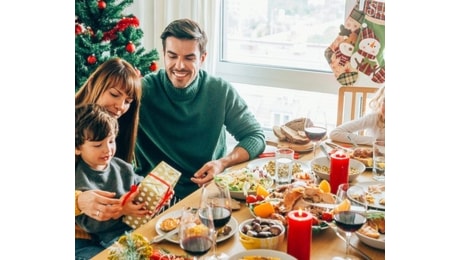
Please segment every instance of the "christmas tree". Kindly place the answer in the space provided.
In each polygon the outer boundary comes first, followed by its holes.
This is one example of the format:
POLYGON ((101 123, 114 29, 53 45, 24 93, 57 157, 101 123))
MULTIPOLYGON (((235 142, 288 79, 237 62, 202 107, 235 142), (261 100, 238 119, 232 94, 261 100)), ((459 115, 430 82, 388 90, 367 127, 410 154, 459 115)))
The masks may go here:
POLYGON ((139 21, 135 16, 122 14, 123 10, 134 2, 131 0, 75 0, 75 91, 77 91, 95 69, 102 63, 108 59, 115 56, 122 58, 129 62, 139 70, 141 76, 157 69, 157 63, 159 56, 156 49, 148 51, 142 46, 140 41, 143 36, 143 32, 139 26, 139 21))

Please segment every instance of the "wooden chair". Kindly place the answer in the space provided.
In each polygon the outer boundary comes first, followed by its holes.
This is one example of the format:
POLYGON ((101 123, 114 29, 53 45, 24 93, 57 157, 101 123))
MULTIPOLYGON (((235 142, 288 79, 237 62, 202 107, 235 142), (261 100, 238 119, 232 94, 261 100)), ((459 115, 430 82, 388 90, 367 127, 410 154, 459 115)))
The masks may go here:
POLYGON ((380 88, 376 87, 371 87, 349 86, 340 86, 338 96, 337 119, 337 126, 341 124, 346 121, 352 120, 356 118, 359 118, 365 114, 368 103, 368 99, 372 98, 373 94, 380 88))

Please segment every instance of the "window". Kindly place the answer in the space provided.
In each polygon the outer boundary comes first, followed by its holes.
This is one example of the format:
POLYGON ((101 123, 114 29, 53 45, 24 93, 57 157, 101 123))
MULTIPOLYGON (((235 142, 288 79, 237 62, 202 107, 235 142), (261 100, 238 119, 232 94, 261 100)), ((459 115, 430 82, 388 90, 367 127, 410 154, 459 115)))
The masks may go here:
POLYGON ((222 0, 221 19, 220 51, 219 60, 216 66, 217 74, 233 82, 312 91, 335 94, 339 85, 332 74, 329 65, 324 56, 324 52, 338 34, 339 26, 344 23, 348 7, 354 1, 329 0, 222 0))
MULTIPOLYGON (((345 17, 355 2, 351 0, 227 0, 222 0, 221 18, 220 51, 219 60, 216 66, 216 74, 233 83, 248 104, 265 131, 268 137, 273 136, 272 127, 300 117, 305 117, 308 111, 318 106, 327 110, 328 131, 335 127, 337 108, 337 92, 339 84, 334 77, 324 55, 324 51, 333 41, 338 33, 340 25, 344 23, 345 17)), ((235 144, 233 138, 229 137, 229 148, 235 144)))

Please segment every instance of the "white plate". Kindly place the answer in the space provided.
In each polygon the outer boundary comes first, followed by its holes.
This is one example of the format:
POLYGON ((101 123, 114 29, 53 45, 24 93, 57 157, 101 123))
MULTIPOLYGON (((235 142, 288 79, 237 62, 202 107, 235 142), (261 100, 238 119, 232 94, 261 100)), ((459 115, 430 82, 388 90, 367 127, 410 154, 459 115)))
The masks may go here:
MULTIPOLYGON (((378 202, 382 199, 385 199, 385 191, 380 192, 382 193, 373 193, 372 195, 374 198, 374 203, 368 203, 368 208, 371 209, 385 210, 385 205, 382 205, 378 202)), ((383 185, 384 187, 385 183, 383 182, 379 182, 375 181, 377 182, 365 182, 357 183, 356 186, 360 186, 364 188, 365 191, 369 191, 368 190, 370 186, 379 185, 383 185)), ((353 187, 349 187, 351 188, 347 191, 347 193, 351 200, 357 203, 358 203, 362 204, 360 202, 356 200, 351 198, 349 194, 353 192, 353 187)))
MULTIPOLYGON (((178 218, 180 217, 182 212, 181 210, 177 210, 169 213, 163 216, 159 219, 158 220, 155 225, 155 229, 156 231, 159 235, 167 233, 161 230, 160 225, 166 218, 178 218)), ((233 217, 231 217, 230 222, 226 225, 231 227, 231 232, 225 236, 219 235, 216 240, 218 243, 222 241, 226 240, 231 237, 236 233, 238 228, 238 224, 237 220, 233 217)), ((178 234, 177 234, 165 239, 167 240, 174 243, 179 244, 179 239, 178 234)))
POLYGON ((276 257, 282 260, 296 260, 296 258, 283 252, 274 250, 264 249, 252 249, 254 250, 249 250, 235 254, 229 257, 228 260, 239 260, 243 257, 248 256, 255 256, 272 257, 276 257))
MULTIPOLYGON (((380 234, 380 236, 378 239, 372 238, 369 237, 359 233, 360 232, 355 232, 360 241, 369 246, 375 248, 385 250, 385 234, 380 234)), ((370 210, 370 212, 374 211, 376 212, 380 212, 382 211, 370 210)))
MULTIPOLYGON (((264 165, 268 164, 271 160, 272 161, 274 162, 275 158, 274 157, 271 157, 267 158, 261 158, 250 161, 247 165, 247 168, 253 171, 257 169, 261 170, 268 174, 270 174, 270 176, 274 176, 269 172, 265 170, 264 169, 264 165)), ((309 165, 303 162, 298 160, 294 160, 294 163, 299 164, 302 172, 307 174, 311 176, 312 178, 310 167, 309 165)), ((293 176, 295 173, 297 172, 293 172, 293 176)))
POLYGON ((369 246, 375 248, 384 250, 385 248, 385 235, 383 234, 382 233, 378 239, 371 238, 367 236, 361 234, 357 232, 354 233, 358 236, 358 237, 360 241, 369 246))
POLYGON ((250 168, 245 167, 234 171, 225 171, 222 173, 214 176, 215 181, 223 184, 229 186, 230 190, 231 197, 238 200, 245 200, 246 198, 242 190, 243 186, 245 182, 250 184, 248 194, 256 194, 255 188, 258 184, 262 184, 266 189, 270 189, 273 184, 273 179, 265 173, 256 172, 249 169, 250 168))

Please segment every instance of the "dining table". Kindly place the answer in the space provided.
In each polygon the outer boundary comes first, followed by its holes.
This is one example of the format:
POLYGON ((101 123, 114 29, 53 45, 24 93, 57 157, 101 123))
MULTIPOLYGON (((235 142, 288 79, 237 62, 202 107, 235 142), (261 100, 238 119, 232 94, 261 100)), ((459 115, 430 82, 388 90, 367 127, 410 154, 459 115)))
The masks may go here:
MULTIPOLYGON (((310 259, 331 259, 335 256, 344 255, 346 248, 345 242, 338 236, 333 228, 328 228, 313 233, 310 254, 310 259)), ((180 211, 183 207, 197 205, 199 204, 201 191, 197 186, 197 190, 165 211, 153 218, 147 223, 132 232, 140 234, 150 241, 158 234, 155 227, 159 219, 168 214, 175 211, 180 211)), ((385 259, 385 250, 374 248, 362 243, 356 235, 353 235, 350 243, 362 253, 358 253, 356 249, 351 248, 351 254, 359 259, 385 259), (367 257, 362 256, 363 252, 367 257)), ((216 252, 219 256, 219 254, 230 256, 246 250, 239 240, 239 233, 236 231, 232 236, 225 240, 217 243, 216 252)), ((244 201, 239 201, 240 208, 232 212, 232 216, 239 224, 245 220, 253 218, 249 208, 244 201)), ((175 255, 185 255, 185 251, 180 248, 179 244, 164 240, 159 243, 153 244, 154 247, 164 249, 175 255)), ((372 169, 367 168, 364 172, 353 181, 353 183, 366 182, 373 182, 372 173, 372 169)), ((299 154, 298 160, 306 164, 313 158, 313 152, 305 152, 299 154)), ((109 249, 105 249, 93 258, 93 260, 104 260, 108 259, 109 253, 109 249)), ((246 167, 250 161, 231 166, 227 171, 237 170, 246 167)), ((287 235, 278 250, 287 253, 287 235)), ((318 148, 315 156, 321 156, 318 148)))

